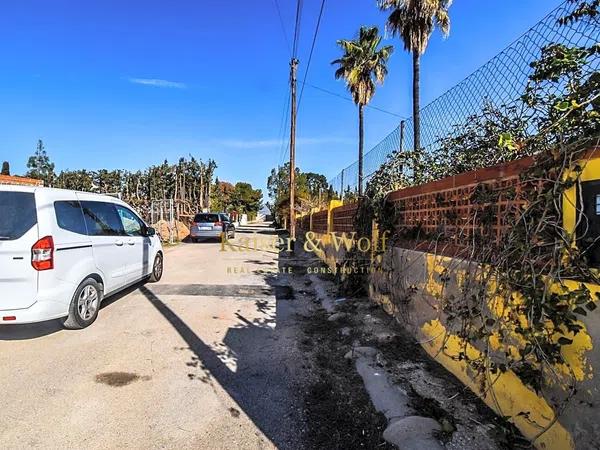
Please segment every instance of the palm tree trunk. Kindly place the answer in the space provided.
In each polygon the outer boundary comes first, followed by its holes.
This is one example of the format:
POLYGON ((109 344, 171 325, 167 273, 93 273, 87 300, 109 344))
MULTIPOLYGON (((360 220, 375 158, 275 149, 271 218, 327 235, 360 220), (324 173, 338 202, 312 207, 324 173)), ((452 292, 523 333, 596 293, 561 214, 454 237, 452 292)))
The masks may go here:
POLYGON ((414 145, 414 151, 417 155, 421 147, 420 142, 420 55, 416 50, 413 54, 413 113, 414 145))
POLYGON ((364 115, 363 111, 364 105, 359 104, 359 147, 358 170, 358 193, 359 199, 363 194, 363 161, 364 139, 364 115))

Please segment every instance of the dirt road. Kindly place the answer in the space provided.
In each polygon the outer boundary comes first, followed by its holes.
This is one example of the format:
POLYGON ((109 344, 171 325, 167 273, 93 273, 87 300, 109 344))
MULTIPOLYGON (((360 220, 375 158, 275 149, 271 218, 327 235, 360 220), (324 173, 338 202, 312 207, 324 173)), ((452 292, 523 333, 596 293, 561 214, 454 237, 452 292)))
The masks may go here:
MULTIPOLYGON (((301 362, 294 344, 297 332, 293 317, 295 305, 287 288, 277 285, 281 278, 268 273, 252 273, 257 270, 268 271, 277 269, 277 253, 265 251, 222 251, 219 243, 180 244, 166 251, 164 277, 160 283, 137 286, 123 294, 107 299, 96 323, 83 331, 65 331, 57 321, 34 325, 0 328, 0 384, 2 391, 0 414, 0 441, 4 448, 245 448, 299 448, 302 420, 294 377, 301 362)), ((238 233, 236 242, 254 232, 261 238, 272 237, 272 230, 261 227, 238 233)))

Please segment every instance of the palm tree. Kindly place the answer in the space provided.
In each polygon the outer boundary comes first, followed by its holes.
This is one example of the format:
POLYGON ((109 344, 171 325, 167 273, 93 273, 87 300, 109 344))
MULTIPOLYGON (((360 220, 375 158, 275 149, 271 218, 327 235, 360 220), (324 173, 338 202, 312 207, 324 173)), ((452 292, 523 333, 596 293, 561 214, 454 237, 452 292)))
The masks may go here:
POLYGON ((363 109, 371 100, 375 92, 376 83, 382 84, 387 74, 386 64, 393 51, 393 46, 385 46, 378 49, 382 38, 377 27, 368 27, 362 26, 359 32, 358 38, 354 40, 338 40, 337 44, 345 51, 341 58, 335 60, 331 63, 339 66, 334 74, 336 79, 344 79, 353 99, 359 110, 359 153, 358 194, 362 197, 363 189, 363 158, 364 136, 364 118, 363 109))
POLYGON ((385 26, 396 36, 400 36, 403 42, 405 50, 413 54, 413 103, 414 137, 414 151, 416 155, 420 149, 420 59, 425 51, 432 33, 437 25, 446 37, 450 32, 450 19, 448 10, 453 0, 379 0, 379 8, 384 11, 391 10, 385 26))

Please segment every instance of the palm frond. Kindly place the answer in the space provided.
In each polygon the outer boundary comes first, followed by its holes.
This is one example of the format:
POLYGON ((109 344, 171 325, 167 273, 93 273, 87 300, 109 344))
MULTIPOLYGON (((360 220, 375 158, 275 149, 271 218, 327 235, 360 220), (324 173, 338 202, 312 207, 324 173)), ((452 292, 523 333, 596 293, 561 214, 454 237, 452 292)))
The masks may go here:
POLYGON ((343 51, 343 55, 331 63, 338 66, 335 72, 335 79, 344 79, 355 103, 359 105, 367 105, 374 95, 376 83, 382 84, 387 73, 386 63, 393 52, 393 46, 386 46, 379 48, 382 39, 377 27, 361 27, 356 40, 338 40, 337 42, 343 51))
POLYGON ((436 22, 438 26, 442 32, 445 38, 449 35, 450 29, 450 18, 447 10, 440 10, 436 15, 436 22))
POLYGON ((414 53, 423 54, 427 47, 430 37, 437 25, 446 37, 450 30, 450 19, 448 11, 453 0, 378 0, 378 6, 383 11, 391 11, 386 22, 386 28, 392 35, 400 37, 403 42, 405 50, 414 53))

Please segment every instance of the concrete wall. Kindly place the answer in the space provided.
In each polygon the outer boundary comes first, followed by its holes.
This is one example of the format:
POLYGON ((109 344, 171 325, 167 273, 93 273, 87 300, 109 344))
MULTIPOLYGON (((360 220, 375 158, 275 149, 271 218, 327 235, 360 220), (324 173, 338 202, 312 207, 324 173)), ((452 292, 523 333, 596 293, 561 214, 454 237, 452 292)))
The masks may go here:
MULTIPOLYGON (((570 367, 553 367, 558 381, 538 394, 511 371, 500 372, 484 380, 458 355, 465 350, 472 359, 482 356, 482 351, 491 346, 491 357, 507 350, 497 342, 466 342, 457 335, 458 330, 447 319, 441 305, 449 298, 461 298, 482 286, 472 282, 483 272, 480 265, 472 261, 436 255, 426 252, 392 247, 373 261, 378 269, 370 275, 370 297, 398 320, 415 338, 432 357, 452 373, 501 416, 508 417, 537 448, 551 449, 600 448, 600 378, 594 376, 594 369, 600 368, 600 353, 596 350, 600 344, 600 308, 590 313, 582 322, 583 330, 572 337, 573 343, 562 348, 563 354, 570 367), (557 418, 553 406, 559 400, 567 397, 571 375, 577 380, 577 392, 557 418)), ((331 234, 314 234, 315 239, 320 239, 320 250, 314 253, 334 271, 344 259, 345 246, 334 246, 331 234)), ((600 286, 587 284, 590 291, 600 296, 600 286)), ((577 289, 579 284, 565 280, 565 285, 570 289, 577 289)), ((373 241, 377 240, 377 231, 375 227, 373 241)))
MULTIPOLYGON (((600 344, 600 315, 592 313, 583 320, 584 330, 573 337, 573 344, 563 347, 563 355, 568 362, 577 381, 577 394, 569 401, 567 409, 556 418, 550 401, 567 397, 569 384, 569 370, 565 367, 554 367, 565 383, 558 382, 550 389, 539 395, 531 388, 527 386, 510 370, 483 380, 459 355, 466 350, 472 358, 479 357, 491 342, 491 350, 500 353, 507 349, 495 341, 485 342, 466 342, 457 335, 458 330, 453 328, 443 311, 442 304, 448 297, 460 298, 481 287, 476 285, 468 286, 466 280, 481 273, 481 268, 477 263, 407 249, 393 248, 378 259, 383 270, 371 274, 370 296, 403 324, 430 355, 456 376, 501 416, 508 417, 536 447, 545 449, 600 448, 600 391, 600 379, 594 377, 594 367, 600 367, 600 356, 596 350, 600 344), (482 393, 482 384, 492 388, 486 387, 482 393)), ((593 293, 600 292, 600 285, 587 285, 593 293)), ((566 282, 573 289, 578 287, 576 283, 566 282)))

